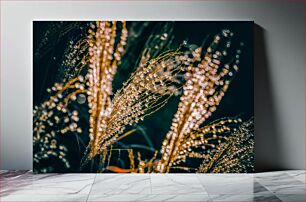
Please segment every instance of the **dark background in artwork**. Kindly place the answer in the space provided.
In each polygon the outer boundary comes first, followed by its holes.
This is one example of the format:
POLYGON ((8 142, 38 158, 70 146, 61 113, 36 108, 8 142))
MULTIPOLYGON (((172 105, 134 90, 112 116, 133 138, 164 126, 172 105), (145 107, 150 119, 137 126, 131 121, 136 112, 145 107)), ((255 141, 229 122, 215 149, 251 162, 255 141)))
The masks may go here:
MULTIPOLYGON (((240 69, 231 84, 228 90, 216 111, 204 124, 223 117, 233 117, 238 115, 246 120, 253 116, 254 100, 253 67, 253 22, 229 22, 178 21, 174 22, 148 22, 134 41, 128 53, 123 57, 122 68, 118 67, 118 73, 115 78, 113 85, 115 90, 121 87, 122 83, 128 78, 130 73, 134 71, 140 54, 149 36, 155 31, 166 24, 170 24, 173 28, 174 41, 170 47, 178 47, 184 40, 191 44, 202 45, 205 37, 212 38, 215 34, 219 33, 224 29, 228 29, 234 32, 233 47, 237 47, 240 42, 244 43, 240 60, 240 69)), ((33 105, 38 105, 49 97, 45 90, 56 82, 61 81, 59 69, 62 63, 65 50, 70 40, 85 34, 89 24, 88 22, 34 22, 34 53, 33 57, 34 61, 33 82, 33 105)), ((153 154, 152 149, 160 149, 162 141, 169 130, 173 116, 177 109, 179 97, 174 97, 161 110, 146 118, 143 122, 136 126, 137 132, 119 142, 118 148, 127 147, 132 147, 142 152, 144 157, 151 157, 153 154)), ((84 132, 81 136, 70 135, 62 140, 67 146, 69 150, 68 158, 73 167, 68 171, 78 172, 80 159, 88 142, 88 115, 86 106, 79 105, 75 104, 74 107, 83 112, 81 126, 84 132)), ((52 162, 55 166, 57 172, 67 172, 67 170, 61 170, 60 164, 57 167, 56 162, 52 162)), ((128 29, 134 22, 128 22, 128 29)), ((233 54, 229 53, 229 57, 233 57, 233 54)), ((127 158, 122 161, 129 161, 127 158)), ((128 162, 121 162, 122 165, 128 162)), ((204 47, 208 44, 204 42, 204 47)))

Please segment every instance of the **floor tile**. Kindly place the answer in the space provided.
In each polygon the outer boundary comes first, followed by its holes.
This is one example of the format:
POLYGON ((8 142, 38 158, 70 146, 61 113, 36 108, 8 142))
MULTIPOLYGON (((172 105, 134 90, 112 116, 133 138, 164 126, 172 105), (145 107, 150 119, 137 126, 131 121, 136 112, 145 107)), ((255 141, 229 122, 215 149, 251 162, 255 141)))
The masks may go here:
POLYGON ((281 199, 284 202, 305 202, 305 193, 303 194, 278 194, 277 197, 281 199))
POLYGON ((272 194, 272 192, 270 191, 265 187, 258 182, 254 180, 253 187, 253 194, 262 195, 272 194))
POLYGON ((5 196, 10 194, 17 195, 28 195, 32 194, 39 195, 49 195, 56 194, 54 195, 75 194, 88 194, 93 183, 96 174, 38 174, 27 173, 15 176, 7 177, 1 180, 2 184, 0 196, 5 196))
POLYGON ((90 193, 93 195, 105 195, 105 194, 109 195, 130 194, 151 194, 151 190, 150 177, 148 174, 97 174, 96 177, 95 181, 93 185, 90 193))
POLYGON ((293 177, 293 178, 302 182, 305 183, 306 179, 305 173, 306 173, 303 169, 302 171, 300 170, 293 170, 295 171, 290 171, 286 172, 287 174, 293 177))
POLYGON ((268 176, 283 175, 281 174, 286 173, 291 171, 293 170, 280 170, 282 171, 277 171, 263 172, 254 173, 254 175, 253 173, 254 177, 259 177, 268 176))
POLYGON ((69 194, 63 195, 59 195, 55 194, 51 195, 37 195, 33 194, 29 195, 20 195, 18 195, 14 194, 2 197, 1 198, 1 202, 44 202, 86 202, 88 195, 67 195, 69 194))
POLYGON ((242 201, 240 202, 244 201, 243 202, 253 201, 253 195, 235 195, 224 194, 220 195, 210 195, 210 196, 214 202, 217 201, 226 201, 233 202, 236 201, 234 202, 242 201))
POLYGON ((254 194, 253 197, 253 201, 258 202, 262 201, 263 202, 282 202, 278 197, 273 194, 254 194))
POLYGON ((34 174, 30 171, 26 170, 15 170, 11 171, 4 171, 0 173, 1 181, 6 180, 10 180, 24 178, 26 176, 32 175, 34 174))
POLYGON ((162 202, 166 201, 181 202, 179 201, 185 202, 189 202, 187 201, 194 202, 209 202, 213 201, 209 199, 207 195, 203 195, 199 194, 195 195, 153 195, 155 194, 147 195, 136 194, 128 195, 93 195, 91 194, 88 199, 88 202, 102 202, 106 201, 123 202, 139 201, 140 202, 144 201, 151 202, 157 202, 162 201, 162 202))
POLYGON ((192 195, 193 194, 200 194, 207 195, 207 193, 205 189, 200 183, 200 182, 196 176, 196 174, 151 174, 152 194, 160 194, 173 195, 188 194, 192 195))
POLYGON ((256 179, 259 183, 267 188, 267 189, 275 194, 301 194, 305 193, 305 183, 302 182, 294 178, 286 173, 277 173, 279 174, 274 174, 263 176, 257 176, 256 179))
POLYGON ((202 175, 197 175, 198 178, 210 196, 211 195, 221 195, 226 194, 245 195, 252 195, 254 190, 253 177, 252 175, 242 174, 200 174, 202 175))
POLYGON ((287 171, 272 171, 274 172, 269 172, 255 173, 254 176, 255 179, 276 179, 281 178, 281 179, 289 177, 288 176, 287 171))
POLYGON ((5 171, 0 174, 0 183, 1 187, 0 192, 0 196, 8 195, 10 193, 14 190, 17 190, 29 184, 27 180, 30 176, 34 175, 28 171, 5 171))
POLYGON ((271 195, 237 195, 228 194, 224 195, 210 195, 213 201, 218 201, 239 202, 239 201, 244 202, 260 202, 258 201, 267 202, 281 202, 281 200, 274 195, 270 194, 271 195))

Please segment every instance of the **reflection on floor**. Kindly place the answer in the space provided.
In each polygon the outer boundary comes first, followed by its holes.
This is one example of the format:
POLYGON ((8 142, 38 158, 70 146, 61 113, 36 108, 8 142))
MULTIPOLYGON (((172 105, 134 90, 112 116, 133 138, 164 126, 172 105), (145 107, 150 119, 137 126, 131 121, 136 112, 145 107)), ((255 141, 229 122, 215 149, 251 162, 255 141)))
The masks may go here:
POLYGON ((44 174, 34 175, 29 171, 1 171, 0 196, 1 201, 64 201, 66 202, 73 201, 140 201, 213 201, 285 201, 300 202, 305 201, 305 171, 300 171, 294 170, 252 174, 143 174, 44 174))

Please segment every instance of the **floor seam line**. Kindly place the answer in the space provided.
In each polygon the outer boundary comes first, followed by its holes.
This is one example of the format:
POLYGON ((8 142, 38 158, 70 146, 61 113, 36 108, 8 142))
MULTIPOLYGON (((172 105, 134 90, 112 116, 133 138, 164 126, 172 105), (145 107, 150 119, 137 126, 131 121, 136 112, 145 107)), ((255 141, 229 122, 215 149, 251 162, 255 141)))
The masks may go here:
POLYGON ((88 202, 88 200, 92 190, 92 188, 95 182, 97 174, 96 173, 92 184, 90 188, 90 190, 87 197, 86 202, 88 202))
POLYGON ((209 193, 206 189, 206 187, 202 184, 200 178, 199 180, 199 175, 202 175, 200 174, 196 174, 196 178, 200 184, 202 188, 203 188, 206 193, 208 197, 210 202, 213 202, 213 198, 211 197, 209 193))

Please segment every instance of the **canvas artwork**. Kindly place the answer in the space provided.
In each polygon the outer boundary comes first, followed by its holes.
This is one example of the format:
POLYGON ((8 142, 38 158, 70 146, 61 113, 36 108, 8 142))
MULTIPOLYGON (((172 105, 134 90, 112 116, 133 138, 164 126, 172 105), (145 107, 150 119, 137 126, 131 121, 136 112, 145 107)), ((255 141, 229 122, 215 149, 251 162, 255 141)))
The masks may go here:
POLYGON ((98 21, 33 21, 33 28, 33 172, 38 173, 66 173, 70 172, 83 173, 245 173, 254 171, 254 120, 253 101, 254 97, 253 72, 253 22, 245 21, 98 21))

